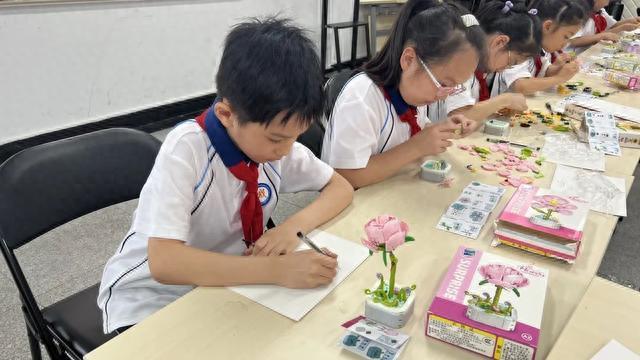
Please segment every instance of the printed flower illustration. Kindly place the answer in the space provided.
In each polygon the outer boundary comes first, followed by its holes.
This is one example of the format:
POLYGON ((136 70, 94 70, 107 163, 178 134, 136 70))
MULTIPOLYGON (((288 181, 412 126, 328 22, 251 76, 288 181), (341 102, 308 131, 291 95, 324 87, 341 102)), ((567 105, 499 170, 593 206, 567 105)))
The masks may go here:
POLYGON ((472 221, 478 222, 482 220, 484 218, 485 214, 479 211, 474 211, 468 216, 470 217, 472 221))
MULTIPOLYGON (((503 289, 512 290, 519 298, 520 294, 518 289, 529 285, 529 280, 518 270, 509 266, 498 264, 489 264, 479 267, 478 272, 485 278, 478 285, 484 285, 488 283, 495 285, 496 289, 493 298, 487 298, 484 302, 490 309, 497 313, 504 313, 506 310, 499 307, 499 300, 503 289)), ((511 305, 509 304, 508 309, 510 314, 511 305)))
POLYGON ((501 287, 508 289, 518 288, 526 286, 529 284, 529 280, 519 271, 511 267, 498 264, 489 264, 480 267, 479 272, 485 279, 488 282, 501 287))
POLYGON ((532 209, 544 215, 543 218, 546 220, 550 220, 553 213, 557 213, 565 215, 570 215, 578 208, 574 205, 568 200, 559 196, 553 195, 543 195, 541 196, 537 196, 533 198, 532 209))
POLYGON ((364 292, 373 296, 375 302, 380 302, 391 307, 399 306, 401 302, 405 301, 411 290, 415 289, 415 286, 408 289, 395 289, 395 277, 398 260, 393 251, 406 242, 414 241, 413 237, 407 235, 409 229, 408 225, 404 222, 391 215, 381 215, 368 221, 364 227, 366 238, 362 238, 362 243, 369 249, 371 254, 374 252, 382 251, 383 261, 386 267, 387 263, 387 253, 391 261, 390 275, 388 285, 385 289, 385 283, 382 274, 376 275, 380 281, 380 286, 375 291, 367 290, 364 292))

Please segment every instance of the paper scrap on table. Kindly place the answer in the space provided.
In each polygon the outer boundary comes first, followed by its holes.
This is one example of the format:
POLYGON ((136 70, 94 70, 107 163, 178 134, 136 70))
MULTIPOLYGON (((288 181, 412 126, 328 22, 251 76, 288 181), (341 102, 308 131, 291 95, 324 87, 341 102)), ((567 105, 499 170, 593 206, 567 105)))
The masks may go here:
POLYGON ((545 137, 545 144, 540 154, 545 157, 545 160, 559 164, 599 171, 605 171, 605 157, 604 153, 590 149, 588 144, 579 142, 573 135, 561 134, 547 134, 545 137))
MULTIPOLYGON (((274 285, 246 285, 229 287, 229 289, 279 313, 293 320, 298 321, 310 311, 363 262, 369 255, 369 250, 361 244, 350 241, 344 239, 323 231, 315 230, 307 236, 320 247, 325 247, 338 255, 338 273, 331 284, 313 289, 291 289, 274 285)), ((310 248, 305 244, 301 244, 295 251, 305 250, 310 248)))
POLYGON ((640 355, 636 354, 626 347, 614 339, 612 339, 597 353, 590 360, 613 360, 611 359, 620 360, 640 360, 640 355))
POLYGON ((447 208, 445 214, 441 217, 436 226, 437 229, 443 230, 467 237, 476 239, 479 235, 490 214, 499 202, 506 190, 503 188, 484 184, 474 181, 467 186, 457 200, 447 208))
POLYGON ((624 178, 606 176, 601 173, 559 165, 556 168, 551 186, 552 191, 563 194, 579 196, 584 199, 590 201, 590 209, 595 211, 618 216, 627 216, 626 201, 626 182, 624 178))

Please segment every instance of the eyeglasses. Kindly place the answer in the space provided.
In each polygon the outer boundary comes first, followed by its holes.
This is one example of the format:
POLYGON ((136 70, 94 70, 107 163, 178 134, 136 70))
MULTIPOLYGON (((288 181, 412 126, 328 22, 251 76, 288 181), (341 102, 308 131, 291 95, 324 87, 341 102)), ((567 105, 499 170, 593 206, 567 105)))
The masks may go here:
POLYGON ((435 85, 437 89, 436 98, 444 98, 448 96, 452 96, 457 95, 465 91, 466 87, 462 84, 459 84, 454 87, 450 87, 444 86, 439 82, 427 66, 422 59, 418 58, 423 68, 429 76, 435 85))

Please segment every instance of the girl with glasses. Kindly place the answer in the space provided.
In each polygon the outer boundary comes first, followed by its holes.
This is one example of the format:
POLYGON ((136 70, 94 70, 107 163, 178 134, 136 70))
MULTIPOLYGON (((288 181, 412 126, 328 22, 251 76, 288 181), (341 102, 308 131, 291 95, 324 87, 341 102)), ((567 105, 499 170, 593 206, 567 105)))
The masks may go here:
POLYGON ((364 71, 351 78, 343 87, 330 114, 323 144, 322 159, 333 167, 357 188, 381 181, 398 172, 401 168, 426 156, 441 153, 453 144, 449 141, 469 132, 472 121, 462 116, 456 116, 434 125, 430 123, 423 108, 430 103, 462 91, 460 84, 473 74, 479 60, 484 41, 482 32, 472 36, 466 31, 462 18, 453 8, 436 0, 409 0, 403 7, 394 25, 389 38, 382 51, 362 67, 364 71))

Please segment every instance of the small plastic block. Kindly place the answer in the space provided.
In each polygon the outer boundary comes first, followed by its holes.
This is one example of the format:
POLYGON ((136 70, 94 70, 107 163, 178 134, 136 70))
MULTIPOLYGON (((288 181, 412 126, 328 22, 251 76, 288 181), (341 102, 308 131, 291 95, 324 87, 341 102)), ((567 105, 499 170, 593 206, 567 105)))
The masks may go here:
POLYGON ((501 170, 498 170, 498 175, 505 178, 510 176, 511 175, 511 171, 503 169, 499 169, 501 170))
POLYGON ((487 171, 496 171, 496 166, 494 164, 490 163, 485 163, 481 165, 482 168, 487 171))
POLYGON ((530 177, 523 177, 519 179, 521 180, 523 184, 531 184, 533 181, 534 180, 530 177))
POLYGON ((522 183, 522 181, 518 178, 514 177, 510 177, 508 178, 507 179, 508 183, 514 187, 519 187, 522 183))

